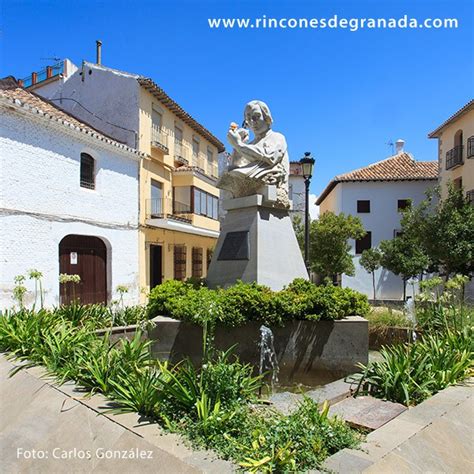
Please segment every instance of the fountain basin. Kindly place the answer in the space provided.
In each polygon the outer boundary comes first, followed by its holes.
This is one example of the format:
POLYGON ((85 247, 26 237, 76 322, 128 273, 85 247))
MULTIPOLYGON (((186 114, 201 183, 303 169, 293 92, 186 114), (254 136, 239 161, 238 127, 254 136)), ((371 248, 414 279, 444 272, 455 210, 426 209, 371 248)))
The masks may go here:
MULTIPOLYGON (((274 346, 279 365, 279 380, 282 385, 301 383, 310 387, 320 386, 356 371, 358 363, 368 364, 368 321, 358 315, 335 321, 305 321, 293 320, 286 323, 284 327, 271 327, 274 337, 274 346)), ((202 359, 202 328, 198 325, 173 319, 168 317, 159 316, 153 319, 156 326, 148 332, 147 337, 153 341, 152 350, 154 356, 175 363, 187 357, 198 365, 202 359)), ((237 343, 234 353, 244 362, 252 364, 258 373, 260 361, 260 333, 261 321, 250 321, 244 325, 234 328, 221 325, 216 326, 215 345, 218 350, 225 350, 237 343)), ((133 337, 135 327, 112 328, 112 340, 122 337, 133 337)))

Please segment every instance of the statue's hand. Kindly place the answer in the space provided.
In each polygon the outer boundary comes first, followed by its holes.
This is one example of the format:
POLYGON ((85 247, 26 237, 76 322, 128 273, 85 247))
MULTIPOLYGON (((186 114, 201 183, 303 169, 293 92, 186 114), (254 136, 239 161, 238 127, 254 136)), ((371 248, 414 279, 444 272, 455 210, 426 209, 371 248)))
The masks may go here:
POLYGON ((238 132, 234 129, 230 128, 227 135, 227 138, 230 144, 235 148, 236 148, 240 145, 241 141, 241 138, 238 132))

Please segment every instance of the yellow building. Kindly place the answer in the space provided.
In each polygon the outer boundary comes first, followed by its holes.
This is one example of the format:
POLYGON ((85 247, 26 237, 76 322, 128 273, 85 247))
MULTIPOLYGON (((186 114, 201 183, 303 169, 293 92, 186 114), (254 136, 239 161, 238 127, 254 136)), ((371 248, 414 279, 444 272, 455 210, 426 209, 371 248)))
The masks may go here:
POLYGON ((218 210, 219 191, 216 187, 218 153, 224 151, 223 144, 187 113, 150 79, 139 79, 140 91, 139 150, 148 154, 148 159, 142 161, 140 177, 140 283, 141 287, 152 288, 163 280, 174 278, 205 277, 219 231, 218 210))
POLYGON ((441 188, 442 196, 446 196, 448 183, 451 182, 458 188, 462 187, 465 191, 468 198, 474 204, 474 100, 472 100, 455 113, 434 131, 429 134, 429 138, 438 138, 438 144, 439 179, 441 188))
POLYGON ((139 203, 139 288, 148 290, 167 279, 185 279, 191 277, 205 277, 219 231, 218 208, 219 191, 216 187, 218 164, 218 154, 224 151, 224 145, 211 133, 188 113, 151 79, 103 66, 98 58, 97 63, 83 62, 81 67, 77 67, 68 60, 59 63, 54 70, 61 71, 65 64, 72 64, 70 75, 33 73, 31 78, 23 79, 25 87, 46 98, 103 133, 144 153, 147 157, 141 160, 139 183, 140 192, 139 203))

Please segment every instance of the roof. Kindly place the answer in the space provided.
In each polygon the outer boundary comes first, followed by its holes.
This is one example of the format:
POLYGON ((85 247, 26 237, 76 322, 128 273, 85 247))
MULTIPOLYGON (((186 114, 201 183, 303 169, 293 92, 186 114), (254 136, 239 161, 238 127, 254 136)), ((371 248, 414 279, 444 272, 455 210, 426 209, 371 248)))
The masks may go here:
POLYGON ((160 87, 150 78, 139 77, 137 82, 158 99, 160 102, 168 108, 195 131, 205 138, 211 143, 217 147, 219 153, 224 151, 225 147, 223 143, 189 114, 160 87))
POLYGON ((28 110, 54 122, 58 122, 66 127, 74 129, 96 139, 121 149, 139 156, 145 156, 145 154, 140 152, 135 149, 115 140, 69 114, 51 102, 30 91, 20 88, 14 78, 10 76, 0 80, 0 101, 28 110))
POLYGON ((315 203, 319 206, 336 185, 341 182, 364 182, 387 181, 404 181, 427 180, 438 180, 438 161, 415 161, 411 155, 405 152, 401 152, 384 160, 372 164, 337 176, 328 184, 315 203))
POLYGON ((448 125, 459 118, 463 115, 469 111, 474 108, 474 99, 471 100, 451 116, 444 122, 432 132, 428 134, 428 138, 437 138, 442 130, 448 125))

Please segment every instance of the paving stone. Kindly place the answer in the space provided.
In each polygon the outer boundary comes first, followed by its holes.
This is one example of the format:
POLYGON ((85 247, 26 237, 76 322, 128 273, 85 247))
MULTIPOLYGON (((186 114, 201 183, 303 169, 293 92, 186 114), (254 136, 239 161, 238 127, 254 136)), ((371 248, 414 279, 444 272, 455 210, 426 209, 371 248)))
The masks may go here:
POLYGON ((92 472, 97 473, 158 473, 169 474, 180 473, 184 474, 201 472, 193 466, 186 465, 170 454, 147 442, 129 431, 124 431, 118 440, 105 451, 98 451, 97 455, 114 456, 110 459, 100 459, 92 472), (145 458, 124 458, 123 455, 128 452, 132 455, 137 452, 144 454, 145 458))
POLYGON ((471 398, 463 402, 405 441, 365 471, 371 473, 419 473, 428 472, 461 473, 474 472, 474 462, 472 456, 472 445, 474 440, 472 424, 474 417, 474 400, 471 398))
POLYGON ((305 395, 309 397, 318 403, 322 403, 327 400, 330 405, 336 404, 338 402, 346 398, 351 396, 351 383, 344 380, 346 379, 340 379, 315 390, 309 391, 305 395))
POLYGON ((280 393, 275 393, 270 396, 269 400, 272 404, 272 407, 284 414, 288 414, 297 409, 299 404, 303 401, 304 398, 302 394, 298 394, 290 392, 278 392, 280 393))
POLYGON ((349 474, 350 473, 360 473, 372 465, 373 462, 363 457, 361 452, 349 449, 343 449, 326 460, 326 461, 323 465, 324 470, 339 473, 349 474))
POLYGON ((342 418, 353 426, 372 430, 376 430, 405 411, 406 407, 400 404, 381 400, 368 396, 354 398, 350 397, 343 400, 332 406, 329 411, 329 415, 336 415, 342 418))

